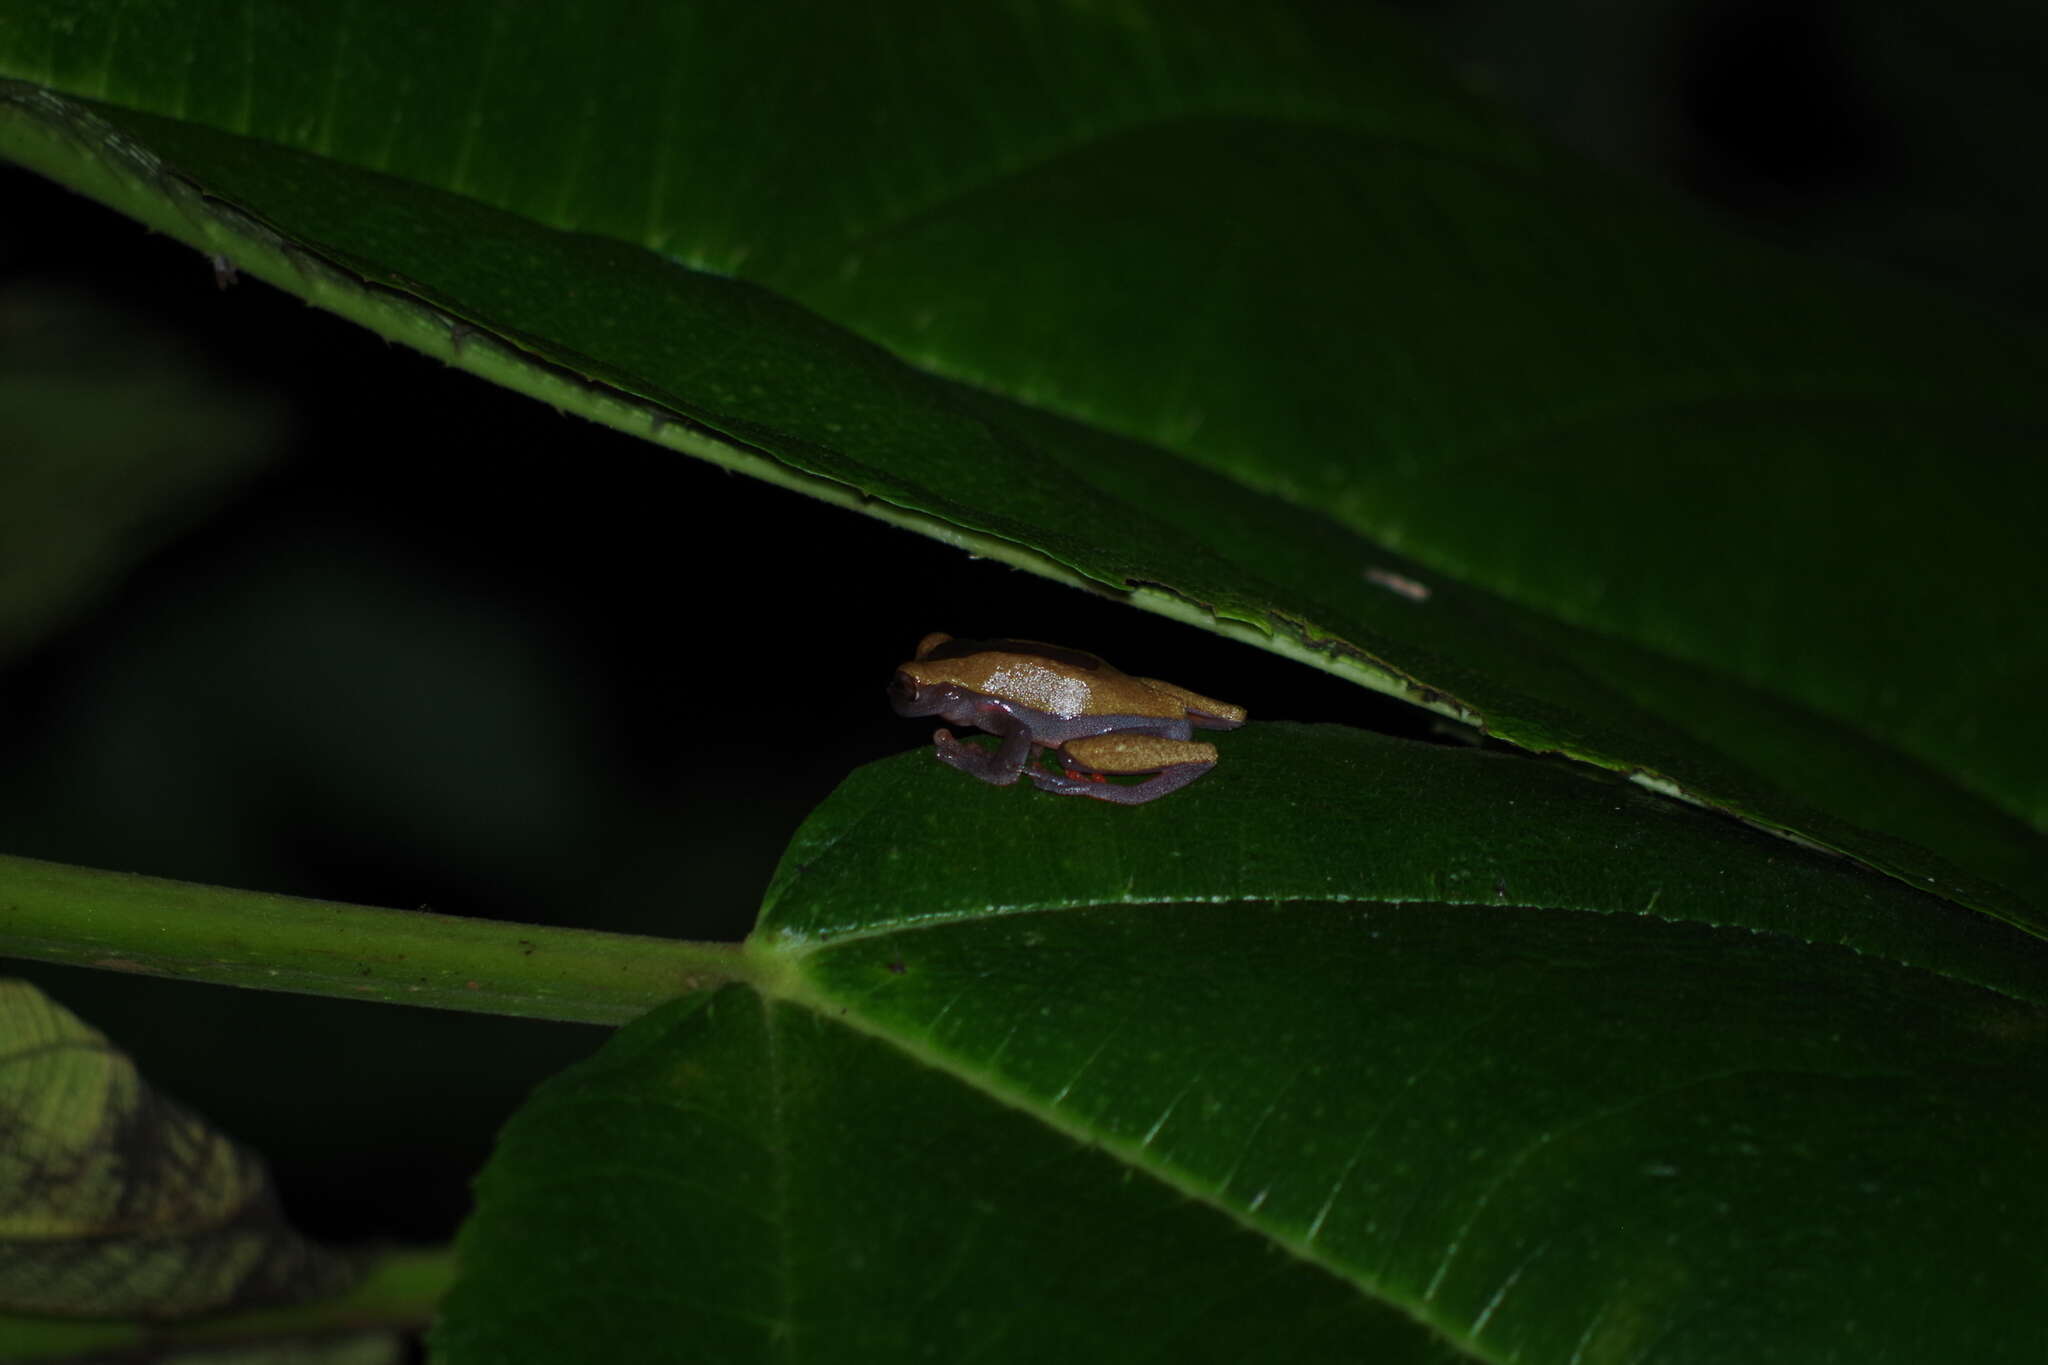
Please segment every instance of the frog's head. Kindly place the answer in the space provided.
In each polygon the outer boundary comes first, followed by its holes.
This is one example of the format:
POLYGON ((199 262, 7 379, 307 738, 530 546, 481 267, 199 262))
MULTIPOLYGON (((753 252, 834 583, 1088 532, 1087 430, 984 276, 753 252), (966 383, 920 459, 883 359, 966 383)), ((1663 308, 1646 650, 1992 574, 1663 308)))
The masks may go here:
POLYGON ((958 686, 942 680, 917 677, 908 668, 897 671, 888 686, 888 693, 892 707, 900 716, 913 717, 939 714, 958 698, 958 686))

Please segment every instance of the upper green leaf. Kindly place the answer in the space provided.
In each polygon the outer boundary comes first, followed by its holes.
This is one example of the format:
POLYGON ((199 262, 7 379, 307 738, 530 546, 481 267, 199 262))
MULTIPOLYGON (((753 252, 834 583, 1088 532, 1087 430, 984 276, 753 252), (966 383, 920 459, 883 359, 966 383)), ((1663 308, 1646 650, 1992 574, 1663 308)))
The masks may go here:
POLYGON ((2038 570, 2040 334, 1916 291, 1836 278, 1573 167, 1501 124, 1369 9, 1203 5, 808 6, 606 5, 561 13, 375 0, 334 12, 32 4, 0 31, 0 72, 59 93, 17 89, 0 146, 309 296, 592 415, 662 433, 675 444, 1065 575, 1137 591, 1146 604, 1273 633, 1271 642, 1524 743, 1628 771, 2039 929, 2048 764, 2022 717, 2048 675, 2025 595, 2038 570))

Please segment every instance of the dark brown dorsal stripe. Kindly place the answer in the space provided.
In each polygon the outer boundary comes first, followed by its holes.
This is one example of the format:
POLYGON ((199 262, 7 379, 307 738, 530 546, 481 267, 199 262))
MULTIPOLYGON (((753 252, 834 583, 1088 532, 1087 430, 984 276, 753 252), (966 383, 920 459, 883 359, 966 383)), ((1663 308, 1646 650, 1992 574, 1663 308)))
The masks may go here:
POLYGON ((1099 657, 1086 652, 1038 642, 1009 639, 975 640, 952 639, 923 655, 924 660, 941 660, 958 658, 989 651, 1009 653, 1041 658, 1075 668, 1092 671, 1101 669, 1105 665, 1099 657))

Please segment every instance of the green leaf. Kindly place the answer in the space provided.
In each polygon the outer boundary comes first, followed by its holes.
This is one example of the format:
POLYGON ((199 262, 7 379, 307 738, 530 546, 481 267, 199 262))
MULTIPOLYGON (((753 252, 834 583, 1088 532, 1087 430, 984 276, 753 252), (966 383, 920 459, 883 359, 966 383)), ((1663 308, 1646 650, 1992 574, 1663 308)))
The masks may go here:
POLYGON ((8 1136, 0 1166, 0 1312, 101 1317, 169 1317, 316 1297, 342 1290, 355 1273, 344 1261, 302 1239, 285 1224, 261 1161, 142 1083, 132 1063, 96 1032, 26 983, 0 981, 0 1127, 8 1136))
POLYGON ((1163 1183, 1130 1180, 1123 1163, 856 1032, 740 991, 674 1006, 628 1029, 598 1058, 546 1087, 505 1137, 464 1252, 465 1276, 435 1334, 438 1358, 451 1362, 745 1360, 1129 1359, 1142 1348, 1188 1360, 1457 1359, 1442 1349, 1416 1355, 1428 1332, 1163 1183), (593 1237, 609 1244, 601 1262, 568 1279, 538 1246, 591 1246, 593 1237))
POLYGON ((1259 723, 1218 740, 1224 758, 1193 795, 1136 808, 1126 821, 1105 821, 1096 802, 1016 799, 1011 791, 956 780, 933 790, 927 752, 857 770, 794 837, 766 897, 755 941, 795 955, 854 936, 990 917, 992 894, 1031 910, 1102 905, 1106 886, 1120 903, 1354 901, 1583 911, 1671 919, 1849 948, 2048 1006, 2048 945, 1932 897, 1877 879, 1848 875, 1846 865, 1601 776, 1497 752, 1433 747, 1341 727, 1259 723))
POLYGON ((450 1364, 560 1359, 884 1360, 915 1350, 939 1359, 1596 1360, 2034 1361, 2042 1345, 2040 1260, 2031 1244, 2048 1208, 2031 1156, 2048 1136, 2048 946, 1843 862, 1579 772, 1488 752, 1433 749, 1330 727, 1263 725, 1222 737, 1219 768, 1175 799, 1129 809, 971 783, 916 753, 857 772, 793 843, 751 947, 757 984, 668 1006, 535 1095, 486 1171, 437 1347, 450 1364))
POLYGON ((382 0, 322 14, 49 1, 0 30, 0 74, 21 80, 0 108, 0 149, 325 305, 551 402, 1009 560, 1238 633, 1536 748, 1583 758, 1812 841, 2036 931, 2042 930, 2047 761, 2024 715, 2048 674, 2026 587, 2039 575, 2041 335, 1917 291, 1842 278, 1728 235, 1552 156, 1472 100, 1380 14, 1362 7, 1121 6, 626 6, 504 13, 475 1, 420 12, 382 0))

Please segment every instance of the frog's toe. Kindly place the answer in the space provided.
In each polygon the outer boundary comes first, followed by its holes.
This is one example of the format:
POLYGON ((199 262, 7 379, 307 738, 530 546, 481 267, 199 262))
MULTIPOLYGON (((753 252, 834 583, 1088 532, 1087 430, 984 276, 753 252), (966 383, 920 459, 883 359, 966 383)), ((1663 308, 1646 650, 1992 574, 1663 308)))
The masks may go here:
POLYGON ((1064 794, 1088 794, 1090 788, 1103 781, 1100 775, 1090 776, 1068 771, 1056 773, 1035 769, 1027 769, 1025 774, 1041 790, 1064 794))

